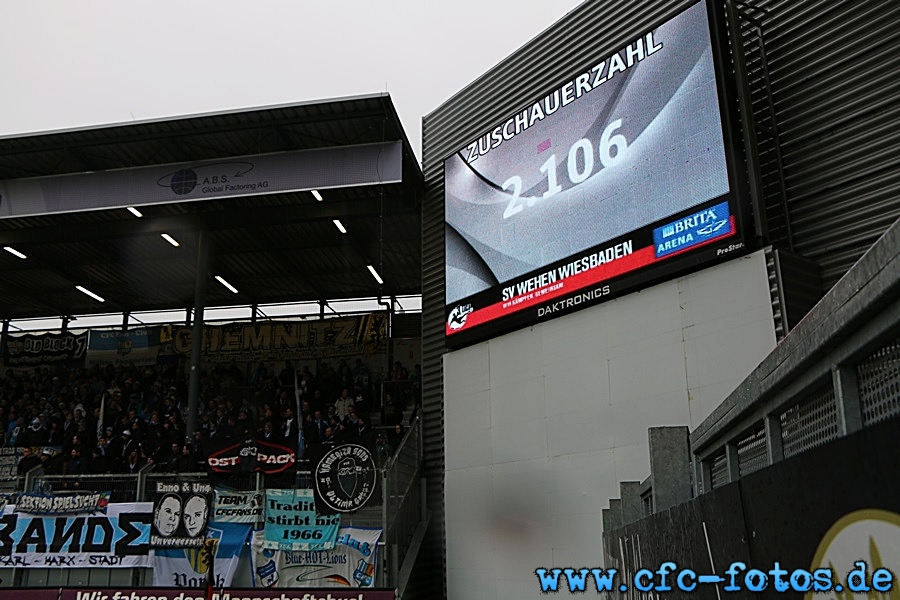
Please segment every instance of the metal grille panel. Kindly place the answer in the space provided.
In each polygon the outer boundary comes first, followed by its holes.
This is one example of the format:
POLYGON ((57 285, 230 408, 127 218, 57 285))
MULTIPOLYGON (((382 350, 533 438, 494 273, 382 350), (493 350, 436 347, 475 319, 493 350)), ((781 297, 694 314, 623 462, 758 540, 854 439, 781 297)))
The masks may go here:
POLYGON ((107 491, 111 492, 110 501, 116 503, 137 501, 138 483, 138 475, 99 474, 101 475, 80 475, 76 476, 56 475, 43 475, 35 478, 31 491, 44 494, 50 494, 83 491, 102 492, 107 491))
POLYGON ((880 349, 858 365, 857 369, 860 403, 863 415, 863 423, 865 427, 891 418, 900 415, 900 338, 880 349))
POLYGON ((838 437, 838 417, 833 388, 829 385, 821 388, 804 400, 782 412, 780 416, 785 458, 792 456, 830 441, 838 437))
POLYGON ((729 483, 726 455, 724 451, 712 460, 711 469, 711 487, 714 489, 729 483))
POLYGON ((900 171, 896 149, 900 135, 900 106, 895 100, 900 90, 900 80, 895 75, 900 67, 900 56, 895 51, 900 21, 900 3, 877 0, 756 0, 738 3, 755 123, 769 242, 819 262, 826 289, 835 283, 900 214, 900 171))
POLYGON ((778 276, 775 255, 776 250, 770 247, 765 249, 765 254, 770 296, 772 304, 776 338, 780 342, 785 336, 787 332, 787 325, 784 313, 783 300, 783 295, 778 276))
POLYGON ((765 427, 761 427, 738 442, 737 447, 738 452, 740 476, 742 477, 748 474, 761 469, 768 465, 765 427))

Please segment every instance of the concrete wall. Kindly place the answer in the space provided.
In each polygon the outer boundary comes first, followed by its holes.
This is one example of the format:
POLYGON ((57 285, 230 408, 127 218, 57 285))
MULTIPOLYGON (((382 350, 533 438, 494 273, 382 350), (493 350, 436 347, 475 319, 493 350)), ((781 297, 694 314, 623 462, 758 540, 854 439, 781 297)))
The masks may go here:
POLYGON ((673 280, 589 309, 444 355, 446 544, 449 599, 542 598, 534 568, 596 567, 602 565, 601 512, 608 499, 619 495, 619 480, 641 480, 649 474, 647 427, 659 425, 698 425, 776 345, 764 252, 759 251, 709 269, 673 280))

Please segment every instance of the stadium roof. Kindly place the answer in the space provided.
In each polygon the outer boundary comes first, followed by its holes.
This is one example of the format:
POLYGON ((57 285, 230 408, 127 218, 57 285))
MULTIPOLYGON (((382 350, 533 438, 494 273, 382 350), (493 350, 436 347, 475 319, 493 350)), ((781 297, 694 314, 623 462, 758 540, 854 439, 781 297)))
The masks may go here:
POLYGON ((10 247, 28 258, 0 251, 0 320, 185 308, 193 305, 200 230, 211 243, 206 306, 227 306, 418 294, 421 290, 421 211, 423 176, 389 95, 376 95, 0 138, 0 181, 303 150, 399 141, 402 148, 402 178, 401 182, 325 189, 319 202, 309 191, 289 192, 140 206, 141 219, 123 208, 4 218, 0 218, 0 247, 10 247), (237 295, 211 279, 219 274, 238 289, 237 295), (106 299, 102 304, 76 289, 78 284, 106 299), (160 236, 169 233, 181 246, 174 247, 160 236), (380 286, 368 269, 371 264, 384 281, 380 286), (338 218, 348 233, 341 233, 333 220, 338 218))

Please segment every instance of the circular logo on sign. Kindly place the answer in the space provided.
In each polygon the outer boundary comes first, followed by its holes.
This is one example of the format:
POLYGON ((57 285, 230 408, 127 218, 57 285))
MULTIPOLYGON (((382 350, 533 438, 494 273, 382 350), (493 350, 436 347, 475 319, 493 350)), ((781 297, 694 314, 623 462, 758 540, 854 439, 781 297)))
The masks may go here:
MULTIPOLYGON (((868 566, 868 578, 870 579, 873 571, 884 567, 896 568, 896 557, 900 555, 900 514, 878 509, 864 509, 852 512, 839 519, 824 535, 814 556, 811 570, 830 567, 837 577, 846 580, 848 571, 852 569, 856 561, 864 561, 868 566)), ((837 591, 833 590, 826 595, 810 592, 805 595, 805 600, 837 598, 863 598, 867 596, 858 591, 855 596, 850 590, 837 591)), ((891 597, 885 593, 884 598, 891 597)))
POLYGON ((372 455, 365 447, 357 445, 343 445, 334 448, 326 453, 317 464, 315 471, 316 488, 320 498, 328 506, 337 512, 353 512, 366 504, 374 492, 377 474, 377 470, 372 455))
POLYGON ((173 192, 179 195, 189 194, 196 187, 198 180, 196 172, 192 169, 189 168, 180 170, 173 174, 170 182, 170 186, 173 192))

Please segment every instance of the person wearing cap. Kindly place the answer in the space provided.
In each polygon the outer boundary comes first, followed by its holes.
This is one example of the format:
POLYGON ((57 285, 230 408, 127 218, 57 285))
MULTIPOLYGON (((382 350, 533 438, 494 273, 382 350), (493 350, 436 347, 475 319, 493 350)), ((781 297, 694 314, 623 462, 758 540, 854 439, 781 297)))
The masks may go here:
POLYGON ((31 422, 30 426, 20 433, 20 438, 17 444, 24 446, 40 446, 46 443, 48 433, 40 417, 34 417, 31 422))
POLYGON ((132 451, 138 450, 138 442, 133 438, 132 431, 128 429, 123 430, 121 436, 122 446, 118 456, 122 459, 126 459, 132 451))
POLYGON ((49 448, 45 447, 41 452, 40 461, 42 467, 45 475, 57 475, 62 473, 61 465, 54 455, 53 451, 49 448))

